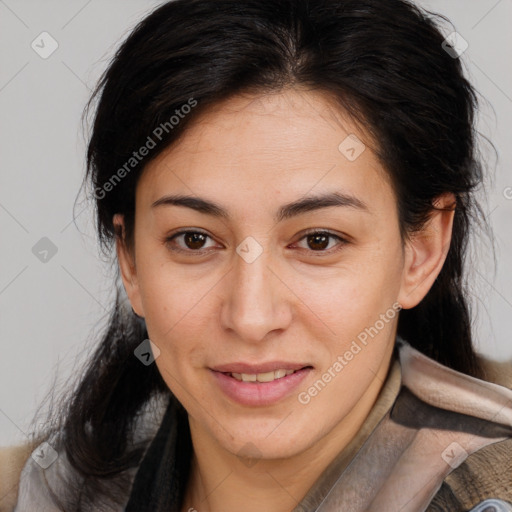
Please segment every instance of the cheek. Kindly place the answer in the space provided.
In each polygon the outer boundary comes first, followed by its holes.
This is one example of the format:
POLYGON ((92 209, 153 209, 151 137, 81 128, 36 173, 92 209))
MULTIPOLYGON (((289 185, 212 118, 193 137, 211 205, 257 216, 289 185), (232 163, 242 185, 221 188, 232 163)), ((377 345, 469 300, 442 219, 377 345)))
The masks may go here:
POLYGON ((204 365, 205 353, 210 345, 204 343, 206 334, 212 332, 212 323, 216 317, 213 310, 214 306, 211 295, 215 293, 215 284, 218 278, 214 281, 211 274, 201 279, 193 279, 185 272, 168 263, 161 264, 157 263, 151 264, 149 262, 139 270, 139 283, 149 337, 160 348, 161 354, 157 361, 159 368, 183 377, 187 371, 191 371, 204 365))
POLYGON ((304 302, 314 308, 326 323, 330 325, 337 335, 345 339, 349 336, 353 336, 359 331, 372 324, 394 304, 399 293, 401 272, 401 257, 399 251, 385 253, 381 250, 376 250, 366 256, 355 258, 353 262, 338 272, 332 274, 332 277, 318 282, 303 281, 299 289, 308 290, 304 298, 304 302))

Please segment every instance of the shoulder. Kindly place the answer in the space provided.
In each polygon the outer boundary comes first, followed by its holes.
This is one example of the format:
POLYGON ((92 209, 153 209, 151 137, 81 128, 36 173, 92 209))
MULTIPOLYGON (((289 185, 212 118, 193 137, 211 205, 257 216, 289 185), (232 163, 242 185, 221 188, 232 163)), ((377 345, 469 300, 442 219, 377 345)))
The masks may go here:
MULTIPOLYGON (((20 474, 19 468, 11 479, 11 484, 17 476, 18 479, 8 501, 0 512, 31 512, 36 510, 40 512, 60 512, 64 510, 110 511, 123 509, 115 500, 119 497, 116 493, 118 484, 125 483, 127 479, 133 476, 127 471, 107 481, 101 481, 101 485, 95 488, 101 490, 100 496, 94 496, 93 500, 100 499, 100 506, 92 502, 86 484, 89 480, 74 468, 69 461, 67 454, 58 437, 38 444, 25 461, 20 474)), ((16 466, 23 462, 22 456, 16 466)))
POLYGON ((478 510, 478 505, 488 500, 500 500, 505 508, 490 508, 483 508, 483 510, 496 511, 512 511, 512 438, 489 445, 470 455, 460 466, 447 476, 443 484, 430 506, 429 512, 440 511, 465 510, 463 511, 478 510))
MULTIPOLYGON (((0 473, 1 490, 8 494, 4 502, 0 500, 0 512, 22 512, 36 510, 40 512, 55 512, 74 509, 101 511, 124 510, 123 503, 126 503, 133 480, 138 469, 138 464, 126 469, 120 470, 109 478, 84 476, 83 472, 78 471, 71 462, 65 447, 63 431, 58 431, 48 440, 39 439, 35 444, 10 448, 9 465, 8 477, 5 481, 0 473)), ((146 449, 155 433, 164 410, 166 397, 157 396, 150 399, 140 412, 134 423, 134 431, 130 433, 128 448, 146 449)))
POLYGON ((484 380, 512 389, 512 361, 501 362, 493 361, 483 356, 479 356, 479 361, 482 367, 484 374, 484 380))
POLYGON ((1 502, 0 512, 22 512, 36 510, 40 512, 57 512, 65 509, 59 499, 64 489, 76 481, 72 479, 72 474, 65 453, 53 447, 57 445, 55 439, 51 443, 40 438, 37 442, 13 447, 6 450, 4 466, 7 478, 2 480, 2 488, 5 488, 6 496, 5 500, 1 502))
POLYGON ((40 443, 36 442, 30 442, 19 445, 4 447, 0 447, 0 512, 10 512, 14 509, 17 499, 20 476, 23 468, 34 449, 40 443))
MULTIPOLYGON (((486 446, 472 454, 458 467, 446 477, 441 488, 431 504, 429 511, 452 510, 479 510, 478 505, 489 502, 489 508, 483 506, 482 510, 505 511, 512 511, 512 437, 504 440, 486 446), (503 508, 499 508, 501 503, 503 508)), ((487 381, 507 388, 512 390, 512 362, 495 362, 480 356, 480 360, 484 373, 483 377, 487 381)))

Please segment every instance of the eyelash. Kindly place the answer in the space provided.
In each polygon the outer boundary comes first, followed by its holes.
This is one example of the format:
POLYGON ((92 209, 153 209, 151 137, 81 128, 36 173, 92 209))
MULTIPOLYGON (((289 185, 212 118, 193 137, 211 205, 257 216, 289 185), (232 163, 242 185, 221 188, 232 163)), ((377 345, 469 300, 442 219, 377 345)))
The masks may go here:
MULTIPOLYGON (((312 235, 324 235, 338 240, 338 245, 333 248, 315 251, 310 249, 303 249, 318 257, 327 255, 331 255, 337 252, 350 242, 345 238, 341 237, 341 236, 326 230, 312 230, 305 232, 298 241, 299 242, 312 235)), ((201 234, 211 239, 211 237, 206 233, 200 230, 194 229, 196 230, 183 230, 165 238, 164 242, 169 249, 175 252, 183 253, 187 253, 191 255, 201 256, 211 251, 207 250, 201 250, 185 249, 177 247, 170 247, 171 242, 180 236, 188 234, 201 234)))

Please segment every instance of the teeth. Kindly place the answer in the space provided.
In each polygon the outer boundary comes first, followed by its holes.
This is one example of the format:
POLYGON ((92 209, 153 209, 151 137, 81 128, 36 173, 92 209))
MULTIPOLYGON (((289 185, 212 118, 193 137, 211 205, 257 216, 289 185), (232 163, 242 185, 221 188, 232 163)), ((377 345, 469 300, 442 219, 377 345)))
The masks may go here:
POLYGON ((284 377, 290 375, 296 371, 294 370, 290 370, 280 369, 275 371, 263 373, 254 374, 236 373, 231 373, 231 376, 237 380, 245 382, 270 382, 284 377))
POLYGON ((261 373, 260 373, 256 375, 255 376, 258 382, 270 382, 276 379, 275 372, 271 371, 273 372, 261 373))

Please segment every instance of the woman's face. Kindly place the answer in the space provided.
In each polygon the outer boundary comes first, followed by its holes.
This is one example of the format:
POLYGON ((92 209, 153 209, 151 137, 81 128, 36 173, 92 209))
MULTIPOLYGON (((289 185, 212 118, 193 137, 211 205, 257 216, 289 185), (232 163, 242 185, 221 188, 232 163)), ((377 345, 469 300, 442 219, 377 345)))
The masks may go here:
POLYGON ((137 186, 133 270, 123 262, 125 285, 136 313, 145 317, 150 339, 161 350, 156 362, 162 377, 189 413, 193 435, 208 438, 233 454, 270 458, 291 457, 341 432, 366 404, 366 414, 386 376, 395 337, 399 303, 403 304, 405 261, 394 193, 384 170, 371 149, 360 142, 370 140, 349 118, 334 110, 321 93, 291 90, 266 96, 237 96, 219 105, 191 126, 179 143, 148 164, 137 186))

